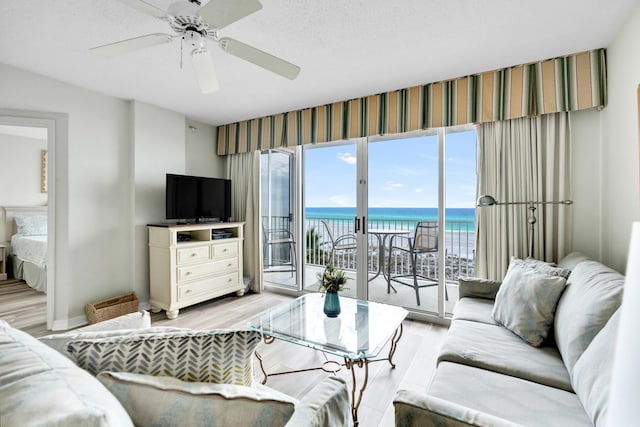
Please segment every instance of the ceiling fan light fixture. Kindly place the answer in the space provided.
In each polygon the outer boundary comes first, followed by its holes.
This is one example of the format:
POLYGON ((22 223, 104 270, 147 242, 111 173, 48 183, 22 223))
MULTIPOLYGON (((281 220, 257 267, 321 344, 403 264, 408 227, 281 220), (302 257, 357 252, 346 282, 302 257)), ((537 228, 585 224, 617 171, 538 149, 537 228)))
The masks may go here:
POLYGON ((216 75, 213 59, 209 51, 203 47, 194 49, 191 53, 192 60, 198 82, 202 92, 204 94, 215 92, 219 89, 219 84, 216 75))

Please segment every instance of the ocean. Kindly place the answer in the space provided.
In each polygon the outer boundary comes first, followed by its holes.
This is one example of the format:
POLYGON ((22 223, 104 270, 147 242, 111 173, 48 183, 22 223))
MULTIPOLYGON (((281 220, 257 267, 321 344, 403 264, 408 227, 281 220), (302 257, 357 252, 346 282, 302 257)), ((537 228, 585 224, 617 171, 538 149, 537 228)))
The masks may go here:
MULTIPOLYGON (((374 227, 376 223, 400 222, 404 224, 414 224, 418 221, 437 221, 438 217, 438 208, 378 208, 374 207, 368 209, 368 219, 370 227, 374 227)), ((346 220, 351 221, 355 217, 356 211, 355 207, 307 207, 305 210, 305 216, 309 219, 323 219, 346 220)), ((456 223, 467 223, 473 225, 475 222, 475 208, 447 208, 445 212, 447 229, 454 228, 456 223)))
MULTIPOLYGON (((447 208, 445 212, 445 245, 448 254, 461 256, 468 259, 473 258, 475 250, 475 208, 447 208)), ((438 208, 374 208, 368 210, 367 224, 368 228, 397 228, 413 230, 418 221, 438 221, 438 208)), ((314 227, 319 233, 324 234, 324 229, 319 219, 327 219, 333 229, 335 236, 353 232, 353 221, 356 214, 356 207, 305 207, 306 228, 314 227)))

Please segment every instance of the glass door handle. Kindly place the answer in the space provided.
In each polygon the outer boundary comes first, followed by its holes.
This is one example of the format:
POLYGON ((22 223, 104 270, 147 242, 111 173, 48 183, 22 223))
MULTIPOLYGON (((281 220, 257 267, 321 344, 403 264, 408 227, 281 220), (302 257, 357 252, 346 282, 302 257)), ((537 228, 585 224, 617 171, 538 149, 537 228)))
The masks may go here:
POLYGON ((360 220, 357 216, 355 217, 354 218, 354 234, 357 234, 360 230, 360 220))

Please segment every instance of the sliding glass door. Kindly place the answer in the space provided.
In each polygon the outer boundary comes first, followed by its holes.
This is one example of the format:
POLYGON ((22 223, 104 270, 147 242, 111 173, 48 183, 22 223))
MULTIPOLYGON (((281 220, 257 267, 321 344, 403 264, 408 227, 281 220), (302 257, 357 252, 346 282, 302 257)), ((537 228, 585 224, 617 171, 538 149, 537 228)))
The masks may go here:
POLYGON ((368 143, 368 230, 372 261, 370 268, 374 271, 368 283, 369 300, 438 313, 438 288, 440 284, 438 272, 438 249, 437 240, 439 213, 439 139, 437 134, 407 138, 382 140, 368 143))
POLYGON ((295 164, 295 150, 270 150, 261 154, 261 190, 263 257, 263 276, 266 284, 297 288, 298 279, 301 272, 299 268, 298 243, 296 228, 297 220, 295 205, 295 164))
POLYGON ((304 290, 317 291, 317 275, 330 263, 345 271, 349 279, 345 295, 356 296, 357 270, 358 259, 356 230, 357 198, 356 182, 357 176, 357 143, 349 142, 306 147, 302 149, 304 161, 303 167, 304 233, 304 290))
POLYGON ((413 135, 363 139, 298 147, 290 151, 271 151, 269 156, 263 155, 263 222, 269 229, 289 231, 293 242, 287 241, 287 233, 278 236, 283 240, 276 245, 265 236, 265 283, 287 285, 305 291, 318 291, 317 275, 330 263, 345 271, 349 279, 345 295, 399 306, 441 317, 451 312, 456 301, 458 277, 474 274, 475 248, 476 135, 473 126, 455 129, 440 129, 413 135))

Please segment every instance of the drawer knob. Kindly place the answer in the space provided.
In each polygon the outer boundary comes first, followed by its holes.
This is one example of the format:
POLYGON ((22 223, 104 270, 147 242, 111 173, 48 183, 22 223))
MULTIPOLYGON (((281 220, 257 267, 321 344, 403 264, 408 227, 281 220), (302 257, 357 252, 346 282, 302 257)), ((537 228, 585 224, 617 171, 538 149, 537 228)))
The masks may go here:
POLYGON ((188 276, 189 275, 191 275, 191 271, 188 271, 184 274, 188 276))
POLYGON ((189 288, 187 291, 186 289, 186 294, 188 294, 192 292, 191 288, 190 290, 189 288))

